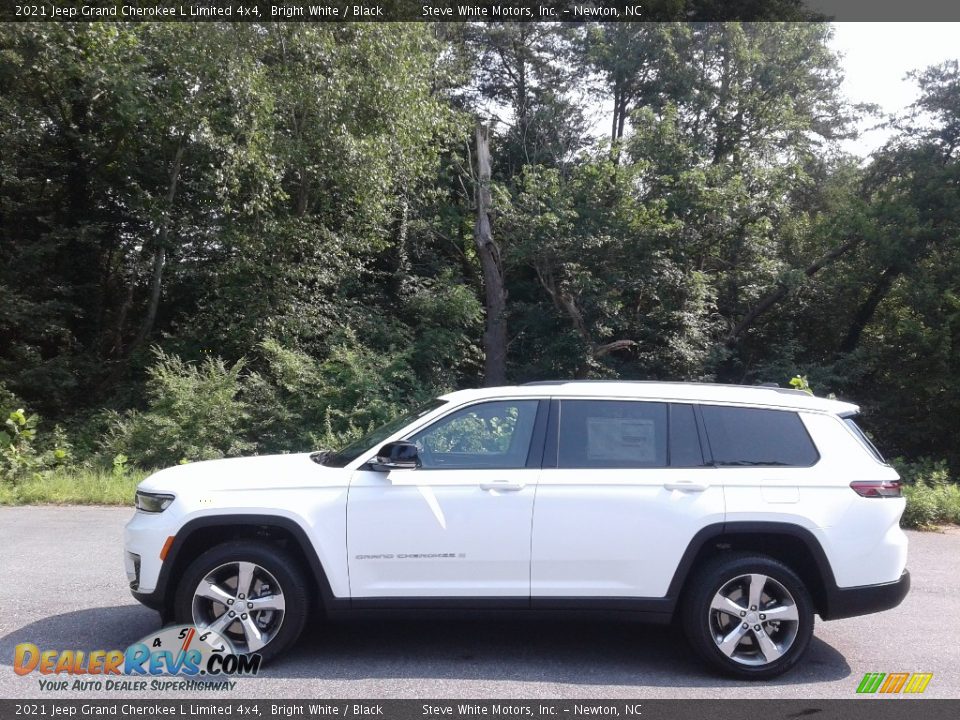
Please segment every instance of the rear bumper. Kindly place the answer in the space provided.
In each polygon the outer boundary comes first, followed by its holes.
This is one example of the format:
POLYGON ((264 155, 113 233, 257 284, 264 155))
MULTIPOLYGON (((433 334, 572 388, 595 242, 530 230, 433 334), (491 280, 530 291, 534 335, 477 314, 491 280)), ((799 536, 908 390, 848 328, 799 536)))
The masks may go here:
POLYGON ((905 569, 899 580, 889 583, 843 588, 833 588, 827 600, 828 614, 820 614, 824 621, 874 613, 896 607, 903 601, 910 588, 910 573, 905 569))

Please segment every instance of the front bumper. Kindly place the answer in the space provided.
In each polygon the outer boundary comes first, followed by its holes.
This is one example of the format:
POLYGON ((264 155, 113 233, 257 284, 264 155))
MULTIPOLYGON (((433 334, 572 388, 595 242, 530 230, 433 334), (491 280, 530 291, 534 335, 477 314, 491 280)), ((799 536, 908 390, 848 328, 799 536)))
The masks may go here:
POLYGON ((137 510, 124 528, 124 561, 127 577, 131 584, 131 589, 143 593, 148 593, 157 589, 159 577, 163 564, 160 554, 168 537, 176 534, 179 527, 180 517, 169 509, 162 513, 147 513, 137 510))
POLYGON ((168 609, 163 594, 157 591, 151 592, 140 592, 135 590, 131 590, 131 594, 138 602, 151 609, 163 613, 168 609))
POLYGON ((888 583, 844 588, 833 588, 827 600, 828 614, 820 614, 824 621, 874 613, 894 608, 902 602, 910 588, 910 573, 905 569, 899 580, 888 583))

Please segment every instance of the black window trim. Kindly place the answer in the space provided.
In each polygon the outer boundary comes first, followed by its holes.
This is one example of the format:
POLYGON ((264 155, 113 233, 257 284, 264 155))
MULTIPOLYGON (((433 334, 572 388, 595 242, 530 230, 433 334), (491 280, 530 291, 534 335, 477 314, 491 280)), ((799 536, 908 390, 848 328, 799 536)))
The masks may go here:
POLYGON ((668 408, 667 417, 667 465, 664 469, 699 469, 712 466, 712 462, 708 460, 708 454, 705 445, 705 434, 700 430, 701 419, 699 415, 699 407, 696 403, 687 402, 667 401, 668 408), (675 406, 692 406, 698 443, 701 453, 702 462, 698 465, 674 465, 672 461, 673 443, 672 433, 673 429, 673 414, 675 406))
POLYGON ((713 468, 717 467, 714 461, 713 453, 706 430, 705 422, 703 418, 701 405, 698 403, 694 403, 693 406, 704 459, 705 466, 713 468))
POLYGON ((558 469, 559 439, 560 399, 551 397, 549 400, 549 412, 546 430, 546 436, 543 453, 542 469, 558 469))
POLYGON ((530 468, 539 469, 543 466, 550 400, 542 398, 537 398, 538 402, 533 431, 531 436, 525 468, 530 468))

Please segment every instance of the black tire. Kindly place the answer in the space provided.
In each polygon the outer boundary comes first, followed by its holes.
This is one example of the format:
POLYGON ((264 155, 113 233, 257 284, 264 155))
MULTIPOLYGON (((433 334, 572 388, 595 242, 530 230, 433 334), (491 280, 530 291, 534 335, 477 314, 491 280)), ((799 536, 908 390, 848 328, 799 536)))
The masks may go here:
POLYGON ((788 671, 800 660, 808 648, 813 633, 814 609, 810 594, 797 574, 785 564, 767 556, 743 553, 727 553, 710 560, 697 569, 688 582, 681 613, 685 633, 693 649, 713 668, 727 675, 742 679, 759 680, 774 678, 788 671), (743 605, 744 617, 740 613, 712 610, 711 605, 722 589, 726 598, 737 597, 736 605, 743 605), (755 612, 747 594, 751 584, 750 575, 762 575, 770 579, 761 583, 765 591, 755 612), (768 616, 778 612, 795 615, 797 620, 769 621, 768 616), (730 656, 721 650, 718 638, 730 637, 730 656))
MULTIPOLYGON (((216 546, 200 555, 190 564, 178 583, 174 600, 174 615, 177 622, 200 625, 194 615, 194 594, 199 585, 209 574, 224 568, 223 572, 230 574, 230 565, 236 563, 252 563, 262 569, 255 575, 261 584, 267 579, 277 584, 284 603, 283 613, 266 645, 248 652, 261 655, 265 663, 291 648, 300 636, 306 622, 310 605, 307 579, 300 565, 280 549, 272 545, 243 541, 235 541, 216 546), (261 572, 266 571, 271 578, 261 572)), ((243 638, 239 623, 229 626, 224 634, 228 640, 243 638)), ((251 612, 251 618, 261 622, 263 614, 251 612)), ((237 652, 246 653, 241 639, 237 652)), ((251 601, 256 599, 251 592, 251 601)))

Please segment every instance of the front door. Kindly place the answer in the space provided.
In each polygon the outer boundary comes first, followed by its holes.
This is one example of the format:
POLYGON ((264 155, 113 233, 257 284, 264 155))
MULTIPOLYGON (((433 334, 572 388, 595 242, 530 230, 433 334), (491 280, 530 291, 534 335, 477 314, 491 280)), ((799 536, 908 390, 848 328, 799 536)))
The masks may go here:
POLYGON ((527 398, 478 402, 455 410, 407 439, 417 444, 422 464, 421 468, 379 472, 363 466, 352 475, 348 501, 347 536, 351 597, 356 598, 504 597, 526 602, 530 593, 530 546, 533 503, 539 473, 547 402, 527 398))

